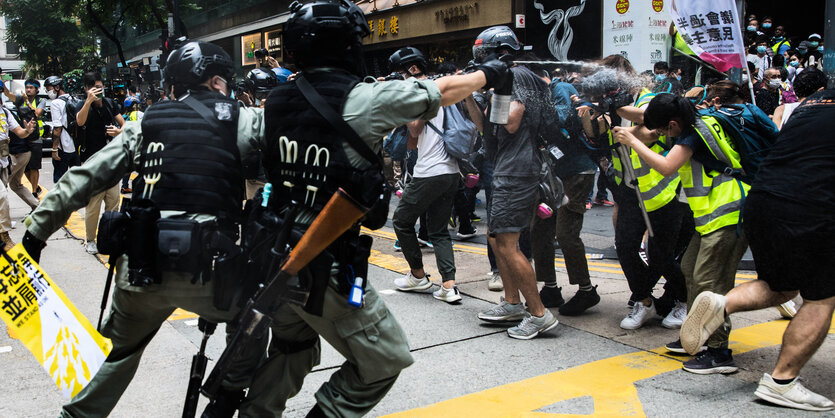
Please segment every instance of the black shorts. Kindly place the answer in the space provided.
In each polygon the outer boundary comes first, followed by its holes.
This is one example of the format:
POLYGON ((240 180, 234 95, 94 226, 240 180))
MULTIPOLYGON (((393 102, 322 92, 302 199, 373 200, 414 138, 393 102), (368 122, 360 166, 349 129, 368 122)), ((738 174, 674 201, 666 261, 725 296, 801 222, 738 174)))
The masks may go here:
POLYGON ((835 278, 831 276, 835 265, 835 217, 823 218, 810 215, 802 204, 785 200, 763 192, 755 192, 748 195, 743 215, 743 223, 756 266, 759 279, 765 281, 773 291, 788 291, 799 290, 802 297, 809 300, 821 300, 835 296, 835 278))
POLYGON ((26 167, 26 171, 33 170, 40 170, 42 167, 42 157, 43 159, 42 150, 42 140, 39 140, 29 144, 30 146, 31 155, 26 167))
POLYGON ((517 233, 530 226, 535 209, 539 202, 538 177, 520 177, 498 176, 493 178, 492 186, 493 190, 490 204, 487 209, 489 234, 507 233, 517 233))

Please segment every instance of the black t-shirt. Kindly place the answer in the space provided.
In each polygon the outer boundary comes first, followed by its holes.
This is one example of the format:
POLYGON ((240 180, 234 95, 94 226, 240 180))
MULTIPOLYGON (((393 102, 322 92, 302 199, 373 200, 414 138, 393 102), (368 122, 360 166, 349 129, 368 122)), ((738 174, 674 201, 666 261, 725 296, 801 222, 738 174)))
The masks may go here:
POLYGON ((831 134, 835 131, 835 90, 825 90, 812 95, 800 106, 796 108, 788 122, 781 130, 771 151, 761 164, 751 190, 765 192, 784 199, 802 203, 808 212, 802 215, 827 218, 835 222, 835 143, 831 134))
POLYGON ((772 115, 779 104, 779 91, 770 91, 764 88, 760 88, 755 91, 756 105, 767 115, 772 115))
POLYGON ((498 126, 496 138, 491 135, 485 135, 485 146, 491 159, 494 163, 494 176, 535 177, 539 175, 541 168, 541 162, 536 144, 540 126, 544 124, 542 120, 544 111, 546 106, 551 106, 551 93, 546 82, 525 67, 513 67, 514 80, 511 100, 523 103, 525 108, 521 123, 517 131, 511 135, 503 126, 498 126))
POLYGON ((119 112, 118 107, 115 102, 108 98, 104 98, 100 107, 95 104, 90 105, 90 110, 84 126, 85 144, 84 149, 81 153, 81 160, 84 161, 91 156, 100 150, 109 142, 110 138, 106 133, 106 125, 115 124, 115 117, 119 112))

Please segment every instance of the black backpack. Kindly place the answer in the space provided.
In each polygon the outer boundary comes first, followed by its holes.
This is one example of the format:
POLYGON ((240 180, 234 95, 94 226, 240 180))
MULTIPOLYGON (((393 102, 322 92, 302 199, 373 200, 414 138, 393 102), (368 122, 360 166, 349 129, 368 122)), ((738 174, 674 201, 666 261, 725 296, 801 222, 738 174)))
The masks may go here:
POLYGON ((78 126, 76 118, 77 114, 83 106, 84 101, 69 95, 65 98, 64 96, 54 99, 66 102, 65 111, 67 119, 67 126, 63 127, 74 141, 76 151, 83 147, 85 142, 85 130, 83 126, 78 126))

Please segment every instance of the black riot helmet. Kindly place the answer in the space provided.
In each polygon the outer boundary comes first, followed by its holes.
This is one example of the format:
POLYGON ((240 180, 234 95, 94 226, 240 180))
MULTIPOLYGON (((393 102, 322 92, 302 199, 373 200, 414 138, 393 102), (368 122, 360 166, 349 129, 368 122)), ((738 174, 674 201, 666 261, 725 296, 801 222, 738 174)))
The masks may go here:
POLYGON ((500 50, 506 50, 512 53, 518 52, 521 48, 521 44, 513 30, 506 26, 493 26, 481 32, 477 37, 473 46, 473 55, 476 61, 480 62, 487 56, 500 50))
POLYGON ((305 4, 295 1, 290 6, 291 15, 285 25, 284 36, 285 48, 292 60, 302 69, 313 67, 332 66, 345 69, 359 75, 365 75, 365 68, 362 56, 362 39, 371 33, 363 12, 351 0, 318 0, 305 4))
POLYGON ((169 54, 164 71, 164 81, 169 86, 175 86, 175 90, 181 93, 189 88, 199 85, 213 76, 217 75, 225 79, 231 88, 234 74, 234 67, 230 56, 220 47, 210 43, 199 41, 187 41, 169 54))
POLYGON ((259 68, 255 68, 247 74, 244 81, 247 91, 252 94, 257 98, 264 98, 272 89, 278 85, 278 79, 275 73, 272 71, 259 68))
POLYGON ((421 73, 425 72, 428 65, 428 63, 421 51, 416 48, 408 46, 395 51, 389 58, 389 71, 397 71, 409 69, 413 65, 415 65, 420 69, 421 73))

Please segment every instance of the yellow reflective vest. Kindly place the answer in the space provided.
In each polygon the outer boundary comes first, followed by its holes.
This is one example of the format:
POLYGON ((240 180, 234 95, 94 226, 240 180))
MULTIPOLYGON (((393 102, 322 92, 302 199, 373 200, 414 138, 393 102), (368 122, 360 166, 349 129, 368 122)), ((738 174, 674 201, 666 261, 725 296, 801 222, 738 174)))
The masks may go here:
MULTIPOLYGON (((38 98, 36 97, 30 102, 27 100, 24 101, 25 104, 30 107, 33 111, 37 110, 38 102, 38 98)), ((37 120, 38 121, 39 135, 41 137, 43 137, 44 132, 43 128, 44 124, 40 117, 38 117, 37 120)))
MULTIPOLYGON (((619 148, 629 150, 629 155, 639 190, 647 212, 652 212, 665 206, 677 197, 677 190, 680 183, 679 175, 675 175, 666 177, 645 163, 634 150, 621 144, 619 148)), ((621 159, 622 152, 615 148, 612 153, 612 161, 616 182, 619 186, 623 181, 623 165, 621 159)), ((659 154, 664 154, 670 146, 666 137, 662 136, 650 149, 659 154)), ((654 96, 649 90, 644 89, 637 100, 635 106, 640 107, 646 106, 654 96)), ((610 145, 615 147, 615 142, 610 130, 609 135, 610 145)))
MULTIPOLYGON (((682 186, 694 216, 696 230, 703 236, 724 227, 738 224, 743 199, 750 189, 749 185, 729 175, 715 171, 706 171, 705 166, 692 158, 678 170, 682 186)), ((698 116, 694 126, 696 133, 704 142, 712 155, 735 169, 741 168, 741 159, 739 153, 732 148, 733 139, 726 135, 718 121, 714 118, 709 116, 698 116)))

